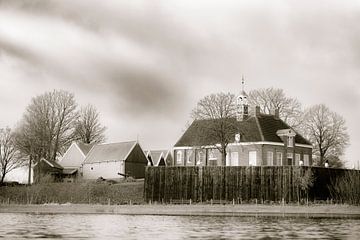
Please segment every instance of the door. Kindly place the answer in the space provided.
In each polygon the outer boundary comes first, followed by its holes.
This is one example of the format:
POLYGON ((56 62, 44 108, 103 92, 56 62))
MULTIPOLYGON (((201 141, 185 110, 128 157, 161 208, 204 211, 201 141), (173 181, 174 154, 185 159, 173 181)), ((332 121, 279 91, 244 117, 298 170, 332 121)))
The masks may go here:
POLYGON ((257 162, 256 151, 249 151, 249 165, 252 166, 257 166, 257 162))

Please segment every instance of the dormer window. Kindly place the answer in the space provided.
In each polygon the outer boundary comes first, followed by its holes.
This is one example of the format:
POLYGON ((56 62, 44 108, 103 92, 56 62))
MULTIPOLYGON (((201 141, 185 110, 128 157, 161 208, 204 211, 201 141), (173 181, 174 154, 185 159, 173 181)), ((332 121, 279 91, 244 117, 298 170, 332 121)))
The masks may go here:
POLYGON ((289 136, 288 139, 288 141, 287 146, 290 147, 294 147, 294 137, 293 136, 289 136))

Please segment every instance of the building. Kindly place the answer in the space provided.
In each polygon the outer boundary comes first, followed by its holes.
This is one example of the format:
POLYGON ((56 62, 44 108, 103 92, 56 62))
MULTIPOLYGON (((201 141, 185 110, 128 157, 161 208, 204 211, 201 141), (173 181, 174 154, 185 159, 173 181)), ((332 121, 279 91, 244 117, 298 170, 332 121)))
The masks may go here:
POLYGON ((62 158, 60 159, 59 163, 63 168, 63 176, 64 178, 69 180, 74 179, 82 175, 82 165, 87 155, 93 146, 95 144, 87 144, 80 142, 73 142, 64 154, 62 158))
MULTIPOLYGON (((275 110, 273 114, 264 114, 260 113, 260 109, 257 105, 252 113, 250 113, 246 94, 243 90, 237 99, 237 113, 235 118, 228 119, 232 127, 230 133, 234 140, 227 147, 226 166, 249 166, 300 165, 312 165, 312 147, 311 143, 295 131, 279 118, 279 111, 275 110)), ((221 156, 220 152, 212 142, 211 139, 202 138, 200 143, 194 143, 197 132, 202 131, 210 121, 220 121, 218 120, 195 120, 185 132, 174 146, 174 165, 181 166, 191 165, 189 166, 202 165, 218 166, 222 165, 221 156)))
POLYGON ((167 150, 150 150, 145 152, 146 156, 147 157, 150 164, 150 165, 155 166, 171 166, 173 162, 173 159, 171 155, 171 152, 167 150))
POLYGON ((83 179, 97 179, 101 177, 107 179, 117 179, 122 178, 126 176, 130 176, 136 178, 144 178, 145 174, 145 168, 148 164, 148 160, 141 147, 137 141, 132 141, 128 142, 124 142, 101 144, 95 145, 90 151, 86 157, 83 166, 83 179))
POLYGON ((37 183, 44 179, 47 181, 53 182, 62 181, 62 177, 63 167, 56 162, 55 161, 47 160, 41 157, 40 161, 35 164, 33 168, 34 177, 33 178, 35 183, 37 183), (45 177, 49 177, 51 179, 49 179, 45 177))

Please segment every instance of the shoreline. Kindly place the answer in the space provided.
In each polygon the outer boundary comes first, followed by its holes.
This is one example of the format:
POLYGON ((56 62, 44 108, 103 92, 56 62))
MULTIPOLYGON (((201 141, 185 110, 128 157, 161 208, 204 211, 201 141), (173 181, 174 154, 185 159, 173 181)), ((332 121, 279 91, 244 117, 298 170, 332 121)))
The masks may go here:
POLYGON ((185 205, 163 205, 159 204, 127 205, 100 205, 78 204, 48 204, 34 205, 0 205, 0 213, 19 213, 42 214, 107 214, 130 215, 187 216, 221 216, 238 217, 242 216, 265 217, 269 216, 280 217, 295 217, 318 218, 351 218, 360 219, 360 206, 344 205, 337 205, 339 204, 329 205, 325 204, 305 206, 291 205, 263 205, 259 204, 225 205, 205 205, 201 204, 185 205))

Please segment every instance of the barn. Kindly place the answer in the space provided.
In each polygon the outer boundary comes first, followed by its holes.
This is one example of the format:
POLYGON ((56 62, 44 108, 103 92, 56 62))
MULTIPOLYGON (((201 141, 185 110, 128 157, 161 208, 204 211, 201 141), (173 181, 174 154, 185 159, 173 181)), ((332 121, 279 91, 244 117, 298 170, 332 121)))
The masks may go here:
POLYGON ((60 159, 59 164, 64 168, 63 171, 63 178, 66 179, 71 180, 75 179, 82 174, 82 165, 87 155, 93 146, 93 144, 87 144, 80 142, 73 142, 64 154, 62 158, 60 159))
POLYGON ((128 141, 130 142, 107 143, 95 145, 90 151, 86 157, 83 166, 83 179, 97 179, 101 177, 107 179, 118 179, 126 176, 130 176, 137 179, 144 178, 145 172, 145 168, 148 164, 148 160, 141 147, 137 141, 128 141))

